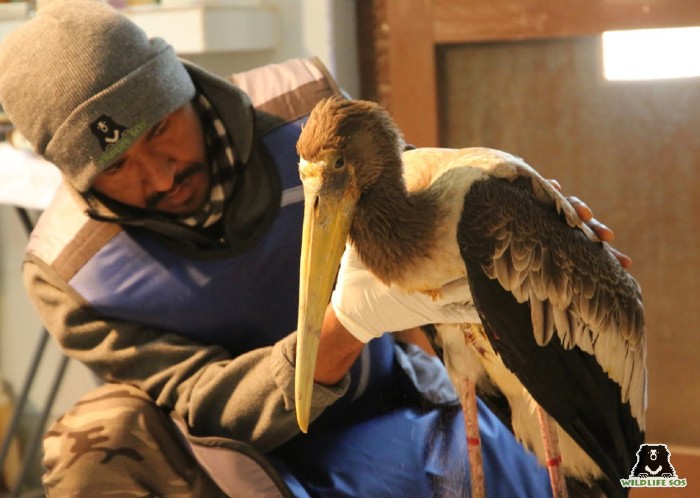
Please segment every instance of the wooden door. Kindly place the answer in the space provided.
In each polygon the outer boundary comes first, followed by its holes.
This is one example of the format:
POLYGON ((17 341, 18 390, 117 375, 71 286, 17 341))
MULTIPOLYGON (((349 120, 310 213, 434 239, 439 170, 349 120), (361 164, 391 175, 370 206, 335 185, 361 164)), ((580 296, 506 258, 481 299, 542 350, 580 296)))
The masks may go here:
POLYGON ((693 0, 667 2, 662 0, 628 1, 552 2, 545 0, 376 0, 358 2, 364 97, 377 100, 391 111, 410 142, 423 146, 454 146, 481 145, 501 148, 522 156, 545 175, 559 179, 567 192, 584 198, 600 218, 616 230, 616 246, 634 258, 632 273, 643 286, 649 333, 649 386, 648 441, 687 447, 700 447, 700 371, 697 360, 700 356, 700 261, 699 257, 700 207, 695 191, 700 183, 700 80, 696 79, 641 83, 610 83, 602 78, 600 32, 615 29, 700 25, 700 3, 693 0))
POLYGON ((615 246, 634 258, 632 273, 642 285, 648 326, 649 409, 648 430, 651 441, 700 446, 700 371, 697 360, 700 356, 700 196, 696 191, 700 182, 700 79, 645 82, 608 82, 602 78, 600 36, 574 39, 478 44, 440 49, 438 57, 440 144, 451 147, 486 146, 503 149, 522 157, 547 177, 559 179, 565 191, 582 197, 616 233, 615 246))

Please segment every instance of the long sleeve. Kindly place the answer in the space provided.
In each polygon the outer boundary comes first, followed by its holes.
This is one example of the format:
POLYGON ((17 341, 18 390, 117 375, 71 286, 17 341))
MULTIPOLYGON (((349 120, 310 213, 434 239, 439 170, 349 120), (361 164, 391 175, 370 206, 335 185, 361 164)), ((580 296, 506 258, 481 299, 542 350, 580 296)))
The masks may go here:
MULTIPOLYGON (((98 313, 55 274, 51 268, 30 255, 23 268, 26 288, 47 329, 66 355, 83 363, 105 381, 126 383, 143 389, 158 405, 177 412, 190 426, 194 434, 228 437, 250 443, 262 451, 267 451, 283 443, 298 433, 294 409, 294 357, 296 334, 292 333, 272 346, 253 350, 234 358, 223 348, 213 345, 204 345, 173 333, 136 323, 105 318, 98 313)), ((315 385, 311 412, 314 418, 345 393, 349 384, 348 375, 336 386, 315 385)))

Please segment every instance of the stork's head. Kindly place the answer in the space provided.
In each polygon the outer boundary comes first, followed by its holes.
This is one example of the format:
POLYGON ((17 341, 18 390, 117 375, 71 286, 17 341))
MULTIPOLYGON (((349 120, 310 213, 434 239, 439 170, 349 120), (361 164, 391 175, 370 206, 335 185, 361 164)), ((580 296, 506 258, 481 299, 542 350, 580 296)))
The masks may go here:
POLYGON ((381 179, 401 180, 400 156, 402 141, 399 131, 387 112, 375 103, 332 97, 318 103, 310 115, 297 144, 300 161, 299 167, 305 195, 305 206, 300 275, 297 354, 295 379, 297 419, 304 433, 308 428, 312 387, 321 327, 347 237, 361 196, 381 179), (388 169, 387 164, 399 165, 388 169))
POLYGON ((387 111, 374 102, 358 100, 349 100, 336 95, 319 102, 313 109, 297 143, 297 150, 300 157, 300 173, 303 180, 314 177, 321 177, 325 183, 335 183, 342 180, 346 181, 345 188, 357 190, 356 195, 368 188, 387 172, 384 166, 389 159, 394 159, 400 156, 403 139, 396 125, 387 111), (333 177, 334 172, 342 172, 339 176, 333 177))

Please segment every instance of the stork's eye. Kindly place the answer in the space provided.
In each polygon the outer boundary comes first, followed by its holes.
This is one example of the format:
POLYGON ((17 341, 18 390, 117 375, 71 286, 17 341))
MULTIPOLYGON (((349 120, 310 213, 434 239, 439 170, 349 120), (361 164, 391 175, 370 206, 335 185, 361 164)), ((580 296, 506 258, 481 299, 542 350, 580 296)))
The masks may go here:
POLYGON ((345 164, 345 160, 343 156, 339 156, 336 160, 334 165, 335 169, 339 169, 343 168, 345 164))

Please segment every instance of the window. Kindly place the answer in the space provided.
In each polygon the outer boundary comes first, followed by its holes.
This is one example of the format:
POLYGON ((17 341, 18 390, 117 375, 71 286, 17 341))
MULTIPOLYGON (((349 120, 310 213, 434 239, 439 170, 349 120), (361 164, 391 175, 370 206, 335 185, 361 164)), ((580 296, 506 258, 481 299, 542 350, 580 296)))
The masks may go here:
POLYGON ((688 28, 654 29, 604 32, 603 37, 603 57, 605 78, 609 80, 641 80, 683 78, 700 76, 700 27, 689 27, 688 28))

